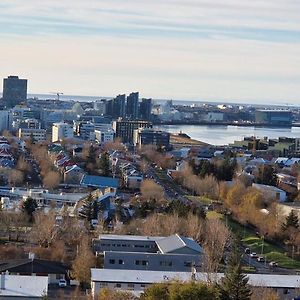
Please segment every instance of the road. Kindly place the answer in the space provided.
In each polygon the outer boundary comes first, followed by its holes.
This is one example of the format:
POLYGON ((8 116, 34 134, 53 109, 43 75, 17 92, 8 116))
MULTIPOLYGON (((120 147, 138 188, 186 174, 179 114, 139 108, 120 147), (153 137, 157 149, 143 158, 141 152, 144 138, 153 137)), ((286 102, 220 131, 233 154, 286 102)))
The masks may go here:
POLYGON ((186 196, 186 192, 169 177, 165 172, 166 171, 157 170, 157 169, 153 167, 149 167, 148 171, 147 172, 147 176, 148 178, 153 180, 158 184, 164 188, 166 198, 170 201, 173 200, 179 200, 184 203, 187 204, 191 204, 192 202, 186 196))

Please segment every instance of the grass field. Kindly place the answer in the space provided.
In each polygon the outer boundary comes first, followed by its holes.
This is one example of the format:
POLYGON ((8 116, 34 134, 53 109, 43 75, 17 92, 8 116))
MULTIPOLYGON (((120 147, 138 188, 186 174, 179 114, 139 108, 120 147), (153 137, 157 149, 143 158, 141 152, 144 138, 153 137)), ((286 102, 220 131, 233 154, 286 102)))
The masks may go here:
POLYGON ((262 254, 266 256, 268 261, 276 261, 280 267, 296 269, 300 269, 300 261, 295 260, 291 258, 286 254, 284 249, 267 241, 263 241, 263 239, 255 234, 255 232, 246 227, 243 226, 231 220, 228 220, 228 224, 232 231, 239 234, 242 238, 242 241, 245 246, 250 248, 251 252, 256 252, 258 255, 262 254))

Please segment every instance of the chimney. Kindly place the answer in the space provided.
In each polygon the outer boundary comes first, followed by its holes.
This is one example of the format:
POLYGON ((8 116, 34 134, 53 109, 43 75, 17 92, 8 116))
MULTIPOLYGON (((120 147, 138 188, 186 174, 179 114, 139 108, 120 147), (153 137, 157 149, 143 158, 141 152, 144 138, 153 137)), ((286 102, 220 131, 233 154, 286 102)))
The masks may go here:
POLYGON ((5 274, 1 273, 0 276, 0 290, 5 290, 5 274))

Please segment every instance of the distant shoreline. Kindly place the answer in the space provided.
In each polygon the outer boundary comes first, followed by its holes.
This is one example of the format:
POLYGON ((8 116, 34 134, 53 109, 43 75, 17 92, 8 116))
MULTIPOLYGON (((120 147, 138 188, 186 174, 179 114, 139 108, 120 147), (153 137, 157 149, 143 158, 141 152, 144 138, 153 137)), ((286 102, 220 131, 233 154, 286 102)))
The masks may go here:
POLYGON ((229 126, 250 127, 255 127, 274 128, 285 128, 300 127, 300 123, 288 124, 283 124, 277 125, 265 123, 244 123, 224 122, 214 122, 194 121, 161 121, 157 122, 153 122, 153 125, 157 126, 170 125, 186 125, 207 126, 229 126))

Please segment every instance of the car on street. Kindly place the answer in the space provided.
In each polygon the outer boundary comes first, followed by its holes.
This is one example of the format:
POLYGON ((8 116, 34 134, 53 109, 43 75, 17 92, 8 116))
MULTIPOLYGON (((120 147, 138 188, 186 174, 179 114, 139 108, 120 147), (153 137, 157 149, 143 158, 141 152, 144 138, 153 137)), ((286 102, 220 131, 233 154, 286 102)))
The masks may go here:
POLYGON ((277 267, 278 265, 278 263, 274 261, 271 261, 269 264, 270 267, 277 267))
POLYGON ((61 288, 63 288, 67 286, 67 283, 65 279, 60 279, 58 283, 58 286, 61 288))
POLYGON ((264 262, 265 261, 264 257, 260 256, 261 257, 257 257, 257 261, 260 262, 264 262))
POLYGON ((258 257, 256 252, 252 252, 251 254, 250 252, 250 257, 253 258, 257 258, 258 257))
POLYGON ((244 250, 245 254, 250 254, 251 253, 250 248, 245 248, 245 252, 244 250))

